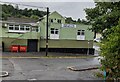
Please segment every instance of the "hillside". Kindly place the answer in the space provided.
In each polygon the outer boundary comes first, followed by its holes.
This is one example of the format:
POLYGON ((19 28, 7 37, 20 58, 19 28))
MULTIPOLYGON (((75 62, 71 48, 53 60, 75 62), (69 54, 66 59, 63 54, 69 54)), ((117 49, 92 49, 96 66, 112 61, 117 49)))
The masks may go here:
POLYGON ((19 17, 19 18, 23 17, 28 18, 39 19, 39 17, 44 17, 42 16, 46 15, 46 11, 41 11, 37 9, 29 9, 27 8, 23 9, 19 9, 19 7, 17 6, 13 7, 15 6, 9 5, 4 4, 2 5, 0 5, 1 6, 2 6, 2 19, 5 20, 9 17, 19 17))

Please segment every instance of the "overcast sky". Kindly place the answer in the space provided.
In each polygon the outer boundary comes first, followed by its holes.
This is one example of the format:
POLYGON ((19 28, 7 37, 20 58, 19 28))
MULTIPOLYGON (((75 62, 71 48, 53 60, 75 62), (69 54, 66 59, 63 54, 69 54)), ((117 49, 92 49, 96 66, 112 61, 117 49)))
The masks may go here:
MULTIPOLYGON (((85 14, 86 16, 84 9, 87 8, 91 8, 95 7, 95 5, 93 1, 91 0, 84 1, 80 0, 78 0, 80 1, 76 0, 76 2, 73 0, 68 0, 70 1, 67 0, 67 2, 60 0, 62 1, 58 0, 53 0, 55 1, 51 0, 52 2, 47 1, 49 2, 36 2, 38 1, 34 2, 23 2, 19 0, 17 0, 18 2, 23 4, 36 6, 43 7, 49 7, 50 8, 50 12, 56 11, 62 15, 62 16, 67 17, 72 17, 72 18, 77 20, 78 18, 83 19, 85 19, 85 14)), ((16 1, 16 0, 6 0, 6 2, 10 2, 19 3, 17 2, 16 1)), ((25 5, 24 9, 26 7, 25 5)))

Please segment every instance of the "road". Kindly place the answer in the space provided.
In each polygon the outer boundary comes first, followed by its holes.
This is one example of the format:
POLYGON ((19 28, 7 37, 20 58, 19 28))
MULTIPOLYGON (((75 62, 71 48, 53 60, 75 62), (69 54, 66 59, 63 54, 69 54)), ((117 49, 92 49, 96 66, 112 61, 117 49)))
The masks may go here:
POLYGON ((78 72, 69 70, 68 71, 67 67, 72 66, 77 66, 94 65, 99 65, 99 60, 98 62, 97 58, 82 58, 84 59, 76 58, 5 58, 7 59, 2 59, 2 70, 4 71, 8 71, 10 73, 9 77, 4 77, 3 80, 27 80, 31 79, 36 80, 94 80, 99 79, 95 77, 94 74, 97 70, 85 71, 78 72))
MULTIPOLYGON (((66 68, 71 66, 82 67, 92 65, 99 65, 98 57, 94 57, 96 58, 4 58, 0 59, 1 62, 2 60, 2 64, 0 64, 2 68, 0 68, 3 71, 7 71, 9 72, 9 76, 7 77, 1 78, 4 80, 97 80, 101 78, 96 78, 94 75, 98 70, 77 71, 76 73, 76 71, 72 71, 66 68)), ((96 51, 95 55, 99 56, 98 55, 98 51, 96 47, 96 46, 93 47, 97 50, 96 51)), ((3 54, 1 53, 0 53, 1 56, 3 54)), ((9 53, 8 55, 10 55, 9 53)))

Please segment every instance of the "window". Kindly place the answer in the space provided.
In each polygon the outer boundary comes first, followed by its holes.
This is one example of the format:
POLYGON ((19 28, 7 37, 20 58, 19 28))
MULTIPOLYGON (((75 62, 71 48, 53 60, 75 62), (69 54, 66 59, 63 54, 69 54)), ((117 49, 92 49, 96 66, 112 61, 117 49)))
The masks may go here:
POLYGON ((85 35, 84 30, 82 30, 81 33, 81 35, 85 35))
POLYGON ((24 30, 24 26, 21 26, 20 29, 21 30, 23 31, 24 30))
POLYGON ((78 30, 77 35, 85 35, 84 31, 86 30, 78 30))
POLYGON ((61 23, 61 20, 59 19, 56 21, 59 23, 61 23))
POLYGON ((54 34, 54 30, 51 30, 51 34, 54 34))
POLYGON ((19 25, 15 25, 15 30, 19 30, 19 25))
POLYGON ((30 27, 28 26, 26 26, 26 31, 30 31, 30 27))
POLYGON ((26 30, 27 31, 29 31, 31 29, 27 27, 26 30))
POLYGON ((59 39, 59 30, 54 28, 51 28, 50 40, 51 39, 59 39))
POLYGON ((58 34, 58 30, 57 31, 56 29, 55 34, 58 34))
POLYGON ((50 22, 53 23, 53 19, 50 19, 50 22))
POLYGON ((40 29, 36 28, 36 32, 39 32, 39 30, 40 29))
POLYGON ((11 32, 25 32, 30 31, 30 26, 22 25, 9 25, 8 27, 8 31, 11 32))
POLYGON ((85 40, 85 30, 78 30, 77 33, 77 40, 85 40))
POLYGON ((9 30, 13 30, 14 28, 14 26, 13 25, 9 25, 9 30))
POLYGON ((54 28, 51 28, 51 34, 54 34, 54 28))
POLYGON ((77 35, 80 35, 80 32, 78 32, 77 35))
POLYGON ((58 29, 51 28, 51 34, 58 34, 58 29))
POLYGON ((13 27, 9 27, 9 30, 13 30, 13 27))

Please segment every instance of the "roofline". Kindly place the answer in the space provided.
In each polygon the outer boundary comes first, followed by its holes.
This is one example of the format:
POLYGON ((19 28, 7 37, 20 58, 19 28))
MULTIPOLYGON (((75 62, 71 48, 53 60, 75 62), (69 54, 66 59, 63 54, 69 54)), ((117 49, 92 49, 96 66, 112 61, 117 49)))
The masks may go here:
POLYGON ((35 23, 22 23, 14 22, 2 21, 0 19, 0 23, 4 23, 15 24, 22 24, 34 26, 34 25, 31 24, 37 24, 37 22, 35 23))
MULTIPOLYGON (((48 14, 50 15, 55 12, 57 12, 62 18, 66 18, 64 17, 56 11, 54 11, 48 14)), ((47 15, 44 15, 46 16, 43 16, 44 19, 47 15)), ((42 18, 42 20, 43 20, 43 19, 42 18)))

